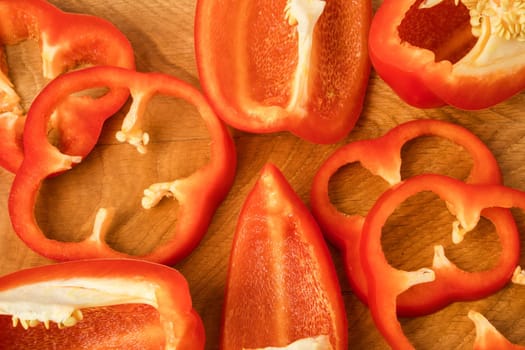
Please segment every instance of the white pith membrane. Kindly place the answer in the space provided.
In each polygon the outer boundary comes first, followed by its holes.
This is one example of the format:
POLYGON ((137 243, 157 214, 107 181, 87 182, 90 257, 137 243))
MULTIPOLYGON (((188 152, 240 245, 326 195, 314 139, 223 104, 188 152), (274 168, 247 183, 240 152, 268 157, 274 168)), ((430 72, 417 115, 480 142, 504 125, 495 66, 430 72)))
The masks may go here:
MULTIPOLYGON (((461 1, 469 11, 472 34, 478 38, 474 47, 460 60, 453 65, 454 73, 469 75, 479 74, 485 71, 506 70, 523 64, 525 52, 525 1, 521 0, 455 0, 456 6, 461 1)), ((421 3, 420 8, 431 8, 444 0, 426 0, 421 3)))
POLYGON ((119 142, 126 142, 135 147, 139 153, 144 154, 146 153, 146 145, 150 142, 149 134, 142 130, 142 120, 149 101, 152 96, 152 92, 148 91, 145 92, 141 91, 131 91, 132 96, 133 98, 131 106, 122 123, 121 130, 116 133, 116 137, 119 142))
POLYGON ((521 285, 525 285, 525 271, 522 270, 521 266, 517 266, 515 270, 514 271, 512 278, 512 283, 521 285))
POLYGON ((11 115, 18 116, 23 114, 22 106, 21 108, 20 104, 20 98, 16 92, 12 83, 6 75, 0 70, 0 116, 4 117, 4 115, 11 115))
MULTIPOLYGON (((433 282, 436 278, 435 269, 445 268, 449 266, 456 266, 446 256, 444 247, 441 245, 435 245, 432 264, 432 268, 422 268, 415 271, 411 271, 397 270, 400 281, 398 289, 399 294, 418 284, 433 282)), ((455 208, 451 202, 445 202, 450 213, 456 217, 452 224, 452 241, 454 244, 458 244, 462 242, 466 234, 472 231, 477 226, 479 219, 479 215, 469 219, 467 219, 466 214, 461 207, 455 208)))
MULTIPOLYGON (((7 75, 4 72, 0 71, 0 118, 8 120, 4 125, 12 132, 13 136, 17 120, 25 116, 25 112, 21 105, 21 99, 19 95, 16 91, 14 85, 7 75)), ((54 78, 62 73, 61 68, 54 64, 55 60, 55 57, 60 50, 59 44, 54 46, 49 44, 45 33, 42 33, 42 73, 44 78, 49 80, 54 78)))
POLYGON ((475 342, 483 343, 483 340, 487 334, 502 335, 482 314, 473 310, 469 310, 468 315, 469 319, 474 323, 476 331, 476 338, 475 342))
POLYGON ((48 329, 51 321, 56 323, 59 328, 73 326, 83 319, 81 309, 94 307, 98 307, 127 304, 146 304, 158 309, 158 302, 156 296, 157 285, 145 281, 114 278, 73 278, 61 280, 53 280, 25 285, 0 292, 0 315, 11 315, 14 328, 19 324, 25 329, 36 326, 42 323, 48 329))
POLYGON ((287 350, 334 350, 330 343, 328 335, 320 335, 318 336, 300 339, 284 347, 276 347, 254 348, 243 348, 243 350, 280 350, 278 349, 287 350))
MULTIPOLYGON (((121 129, 116 135, 117 140, 121 142, 126 142, 135 147, 140 154, 145 154, 147 150, 146 147, 149 143, 150 137, 148 133, 142 130, 143 121, 147 106, 150 100, 154 95, 154 91, 148 90, 131 90, 132 103, 123 121, 121 129)), ((180 182, 179 180, 172 181, 153 184, 143 191, 143 197, 140 203, 144 209, 150 209, 157 205, 163 197, 173 197, 178 199, 181 195, 177 188, 180 182)))
POLYGON ((324 0, 288 0, 285 10, 285 18, 290 26, 296 26, 298 39, 298 59, 297 66, 294 77, 290 99, 286 108, 287 111, 305 115, 305 107, 309 97, 309 85, 312 48, 314 27, 324 10, 326 3, 324 0))
MULTIPOLYGON (((150 100, 154 95, 154 91, 148 90, 131 90, 132 102, 129 110, 124 118, 121 129, 116 134, 117 141, 126 142, 135 147, 140 154, 145 154, 147 145, 150 139, 149 134, 142 129, 143 121, 147 106, 150 100)), ((144 209, 150 209, 154 207, 165 197, 174 197, 177 201, 181 199, 182 195, 178 189, 180 182, 179 178, 172 181, 157 183, 151 185, 143 191, 143 196, 141 200, 141 204, 144 209)), ((115 208, 99 208, 96 213, 92 233, 88 239, 98 242, 103 242, 111 224, 111 221, 115 215, 115 208)), ((77 164, 82 161, 82 157, 61 154, 64 160, 64 169, 72 168, 72 164, 77 164)))

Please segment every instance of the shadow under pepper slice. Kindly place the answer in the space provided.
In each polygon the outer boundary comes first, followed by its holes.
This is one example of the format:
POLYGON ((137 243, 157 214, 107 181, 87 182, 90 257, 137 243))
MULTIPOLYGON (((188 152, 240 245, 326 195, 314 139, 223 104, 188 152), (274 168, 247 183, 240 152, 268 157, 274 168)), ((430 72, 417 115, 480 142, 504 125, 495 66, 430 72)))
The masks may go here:
POLYGON ((371 0, 341 1, 303 0, 253 1, 228 1, 198 0, 195 21, 195 40, 197 64, 203 89, 221 118, 234 127, 248 132, 263 133, 287 131, 311 142, 320 143, 333 143, 345 137, 354 126, 360 114, 368 81, 370 65, 367 53, 367 36, 372 14, 371 0))
MULTIPOLYGON (((312 211, 327 238, 342 250, 345 263, 345 270, 354 293, 363 303, 367 303, 367 284, 361 261, 362 252, 360 248, 363 233, 362 229, 365 218, 359 215, 348 215, 339 211, 330 201, 328 190, 329 179, 343 166, 350 163, 358 162, 373 174, 381 177, 393 186, 401 182, 401 149, 408 141, 423 136, 438 136, 450 140, 463 147, 472 157, 474 163, 466 182, 496 184, 501 182, 501 175, 496 159, 480 139, 463 127, 443 121, 422 119, 401 124, 379 138, 353 142, 340 148, 329 157, 319 169, 313 180, 311 195, 312 211)), ((475 298, 491 294, 506 284, 519 258, 519 243, 514 239, 515 224, 511 213, 506 210, 486 211, 486 215, 508 229, 498 230, 503 248, 508 252, 491 271, 490 276, 480 284, 477 279, 465 284, 465 277, 453 263, 445 259, 444 253, 436 252, 436 257, 441 263, 436 268, 436 279, 431 283, 415 287, 399 296, 397 304, 397 313, 402 316, 410 316, 423 315, 436 311, 454 301, 475 298), (455 289, 448 286, 461 281, 463 288, 455 289)), ((463 238, 457 231, 456 242, 463 238)))
POLYGON ((118 348, 135 349, 204 349, 205 335, 201 319, 193 308, 189 288, 185 279, 177 270, 161 265, 137 260, 117 259, 101 259, 70 262, 25 269, 0 277, 0 348, 5 350, 37 347, 41 350, 53 350, 58 348, 81 349, 114 349, 118 348))
MULTIPOLYGON (((30 108, 26 122, 24 144, 25 155, 22 165, 16 175, 10 192, 8 205, 13 228, 20 238, 32 249, 42 255, 55 260, 68 260, 84 258, 129 257, 128 255, 114 250, 104 240, 111 213, 104 207, 98 211, 93 235, 80 242, 64 242, 46 238, 35 219, 34 211, 36 199, 43 180, 50 175, 63 172, 82 160, 79 156, 64 155, 47 140, 46 125, 52 113, 59 103, 73 93, 97 87, 107 87, 111 89, 127 88, 134 99, 123 123, 122 130, 116 134, 120 141, 129 143, 142 152, 149 141, 149 135, 141 129, 141 122, 146 105, 153 95, 158 94, 180 98, 195 106, 209 131, 211 139, 210 161, 191 175, 174 181, 154 184, 144 191, 142 206, 147 209, 153 207, 165 196, 175 197, 179 204, 178 219, 172 236, 166 243, 139 258, 156 262, 173 263, 188 255, 197 245, 205 234, 216 208, 226 195, 232 185, 236 166, 236 155, 233 141, 225 125, 216 116, 204 97, 196 88, 174 77, 158 73, 141 73, 121 68, 99 66, 63 74, 47 85, 37 97, 30 108)), ((99 130, 108 116, 95 115, 90 123, 99 130)), ((79 138, 98 138, 98 134, 79 135, 79 138)))
MULTIPOLYGON (((485 216, 487 208, 497 209, 517 207, 525 211, 525 192, 500 185, 478 184, 470 184, 442 175, 426 174, 412 177, 399 184, 383 193, 369 212, 364 223, 361 245, 362 254, 361 260, 368 285, 368 305, 377 328, 393 349, 413 349, 412 345, 405 335, 396 315, 397 296, 414 286, 431 282, 437 277, 433 269, 423 268, 417 271, 405 271, 394 268, 388 262, 384 254, 381 243, 382 228, 388 218, 403 201, 419 192, 428 191, 435 193, 451 207, 462 226, 467 232, 475 227, 481 215, 485 216)), ((484 286, 487 279, 491 279, 491 271, 484 271, 473 273, 461 271, 462 278, 455 281, 453 287, 457 290, 462 290, 464 286, 472 283, 484 286)), ((515 248, 519 251, 519 235, 515 230, 515 226, 507 228, 505 220, 502 225, 488 216, 493 222, 497 230, 509 231, 500 237, 507 236, 515 242, 511 250, 506 250, 501 253, 500 262, 507 254, 514 255, 515 248)), ((515 267, 518 263, 519 253, 518 254, 515 267)), ((512 274, 507 278, 510 281, 512 274)))
POLYGON ((376 13, 371 24, 369 39, 369 51, 372 64, 378 73, 402 99, 413 106, 425 108, 448 104, 464 109, 472 110, 490 107, 522 91, 525 87, 525 28, 522 24, 525 12, 522 1, 450 0, 384 0, 376 13))
MULTIPOLYGON (((127 38, 112 24, 104 19, 89 15, 64 12, 43 0, 20 0, 14 1, 0 0, 0 16, 2 23, 0 30, 0 45, 13 45, 29 39, 36 40, 40 45, 43 64, 42 70, 44 78, 52 79, 66 71, 87 65, 110 65, 133 69, 135 67, 133 50, 127 38)), ((88 122, 94 114, 105 115, 112 115, 128 100, 129 92, 125 89, 107 91, 103 96, 97 98, 79 97, 69 97, 57 110, 57 114, 51 121, 51 127, 59 132, 60 149, 65 153, 84 156, 89 153, 94 145, 91 138, 84 138, 79 136, 96 132, 88 122)), ((0 166, 15 173, 23 159, 22 133, 26 117, 15 87, 8 77, 8 66, 3 47, 0 46, 0 136, 3 152, 0 152, 0 166)))
POLYGON ((247 198, 239 216, 230 258, 223 311, 220 349, 229 350, 255 349, 273 347, 283 347, 301 339, 307 343, 315 343, 321 337, 328 337, 331 347, 322 349, 347 350, 348 335, 346 315, 338 280, 327 246, 314 219, 278 169, 273 164, 266 164, 247 198))

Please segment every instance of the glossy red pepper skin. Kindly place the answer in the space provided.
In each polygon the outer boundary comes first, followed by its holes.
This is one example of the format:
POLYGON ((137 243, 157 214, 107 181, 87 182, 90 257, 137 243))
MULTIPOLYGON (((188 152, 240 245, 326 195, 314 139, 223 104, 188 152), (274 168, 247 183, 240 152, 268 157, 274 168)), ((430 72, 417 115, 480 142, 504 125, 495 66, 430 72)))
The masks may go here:
MULTIPOLYGON (((431 191, 455 208, 455 214, 465 228, 472 228, 489 207, 498 209, 515 207, 525 210, 525 192, 499 185, 467 184, 463 182, 443 175, 426 174, 412 177, 383 193, 368 214, 363 227, 363 239, 361 243, 363 268, 367 278, 368 288, 368 305, 375 323, 385 339, 393 349, 413 349, 412 345, 403 332, 402 328, 397 319, 396 310, 397 296, 412 286, 423 281, 431 281, 433 273, 430 269, 408 272, 396 269, 389 264, 382 249, 381 242, 382 227, 393 211, 406 199, 422 191, 431 191)), ((458 280, 458 285, 454 287, 460 290, 470 283, 485 285, 485 278, 491 278, 490 270, 475 273, 463 272, 464 281, 458 280)), ((513 233, 515 243, 514 248, 519 250, 519 237, 518 233, 513 233)), ((500 255, 500 262, 505 259, 505 255, 514 253, 506 251, 500 255)), ((500 227, 496 229, 506 231, 508 227, 500 227)), ((499 222, 492 221, 495 226, 499 226, 499 222)), ((515 263, 518 264, 519 255, 515 263)))
POLYGON ((298 60, 297 48, 298 37, 295 26, 289 24, 285 15, 288 0, 280 0, 276 2, 252 1, 241 3, 232 0, 219 2, 211 0, 198 0, 195 21, 195 41, 197 65, 203 89, 219 116, 231 126, 251 133, 267 133, 281 131, 288 131, 306 140, 316 143, 333 143, 345 137, 354 126, 361 112, 370 70, 370 64, 367 53, 367 36, 372 14, 371 0, 347 1, 327 1, 314 31, 311 62, 312 66, 307 71, 310 83, 307 101, 299 108, 289 108, 294 75, 298 60))
MULTIPOLYGON (((69 260, 85 258, 130 257, 128 255, 114 250, 108 246, 103 237, 92 237, 80 242, 63 242, 47 238, 37 224, 34 214, 34 206, 41 183, 49 175, 62 172, 71 168, 73 161, 71 156, 65 155, 49 143, 46 134, 46 125, 53 110, 64 98, 75 92, 95 87, 125 88, 130 90, 134 99, 139 101, 157 94, 181 98, 196 107, 210 133, 211 147, 209 162, 194 173, 185 178, 177 180, 175 197, 180 205, 172 239, 140 258, 156 262, 175 263, 189 254, 197 245, 206 232, 216 208, 228 192, 233 182, 236 166, 236 154, 233 141, 226 127, 216 115, 200 92, 190 85, 174 77, 159 73, 141 73, 121 68, 100 66, 63 74, 47 85, 34 101, 29 111, 25 129, 26 136, 24 140, 25 158, 15 177, 9 196, 9 211, 14 230, 27 245, 39 254, 55 260, 69 260)), ((96 115, 86 121, 92 132, 79 135, 86 143, 96 143, 102 127, 108 115, 96 115)))
MULTIPOLYGON (((463 127, 443 121, 422 119, 408 122, 397 126, 381 137, 374 139, 357 141, 341 147, 325 161, 314 177, 311 194, 312 211, 327 238, 343 252, 346 273, 353 291, 363 303, 367 303, 367 284, 361 261, 361 251, 362 231, 365 218, 359 215, 348 215, 339 211, 330 201, 328 190, 329 179, 342 167, 350 163, 359 162, 374 175, 380 176, 393 187, 401 181, 401 149, 409 141, 422 136, 438 136, 450 140, 463 147, 473 158, 473 166, 467 181, 471 183, 483 183, 494 184, 501 183, 501 174, 496 160, 490 151, 479 138, 463 127)), ((453 265, 441 266, 436 269, 436 281, 415 287, 399 296, 397 303, 397 311, 399 316, 414 316, 428 314, 437 310, 458 299, 462 300, 489 295, 506 284, 515 267, 516 260, 519 255, 519 242, 515 242, 515 234, 509 234, 516 230, 513 217, 509 211, 501 210, 491 211, 485 213, 501 226, 509 228, 500 232, 503 248, 510 253, 492 270, 489 277, 479 284, 477 278, 467 282, 462 271, 453 265), (462 288, 449 288, 458 283, 462 284, 462 288)))
MULTIPOLYGON (((117 347, 125 346, 130 349, 204 349, 205 335, 203 323, 193 307, 189 288, 184 276, 174 269, 161 265, 138 260, 116 259, 101 259, 69 262, 36 267, 18 271, 0 278, 0 295, 20 287, 29 287, 34 284, 58 282, 37 302, 52 308, 56 305, 60 305, 60 298, 52 298, 55 292, 59 293, 60 289, 72 284, 81 286, 83 280, 89 281, 88 289, 104 289, 107 284, 115 280, 132 283, 146 283, 154 288, 154 294, 156 314, 149 315, 147 309, 142 309, 136 304, 121 305, 108 315, 104 315, 105 311, 110 305, 91 306, 90 309, 96 310, 100 308, 100 313, 84 310, 84 318, 75 326, 59 329, 52 323, 47 331, 42 324, 34 328, 24 329, 19 325, 15 328, 11 324, 11 319, 0 315, 0 347, 5 350, 26 348, 38 344, 38 348, 43 350, 61 348, 114 348, 117 339, 117 347), (118 313, 121 309, 123 316, 134 319, 136 324, 129 324, 127 329, 121 326, 118 313), (133 343, 123 343, 128 339, 133 339, 133 343), (144 329, 140 328, 144 322, 144 329)), ((36 302, 21 294, 19 304, 36 302)), ((1 297, 2 305, 6 301, 1 297)), ((145 299, 150 296, 144 295, 145 299)))
MULTIPOLYGON (((95 65, 109 65, 135 69, 135 64, 133 48, 123 33, 111 23, 101 18, 89 15, 64 12, 43 0, 0 0, 0 15, 2 22, 0 33, 0 45, 13 45, 26 40, 33 39, 39 43, 43 60, 43 73, 45 78, 52 79, 66 71, 88 64, 95 65)), ((108 91, 103 97, 92 100, 70 97, 58 110, 58 117, 54 127, 60 132, 60 147, 63 152, 68 154, 87 155, 94 145, 78 139, 76 135, 91 131, 79 120, 87 119, 95 114, 110 115, 127 101, 130 93, 125 89, 108 91)), ((16 104, 3 105, 0 99, 0 113, 11 113, 13 108, 17 109, 16 113, 0 118, 0 137, 3 141, 2 147, 5 151, 0 153, 0 165, 9 171, 16 172, 23 159, 22 133, 25 120, 22 109, 16 104)), ((0 68, 4 74, 8 73, 8 64, 0 64, 0 68)))
MULTIPOLYGON (((372 64, 379 75, 405 102, 420 108, 430 108, 448 104, 465 110, 475 110, 489 107, 501 102, 525 89, 525 67, 522 60, 516 60, 518 54, 496 58, 483 63, 476 61, 475 57, 460 61, 468 52, 477 52, 476 39, 471 33, 469 10, 460 2, 456 7, 454 1, 446 0, 430 9, 417 9, 422 0, 384 0, 376 12, 371 25, 369 37, 369 52, 372 64)), ((505 48, 492 47, 484 51, 504 52, 505 48)))
POLYGON ((227 350, 276 346, 287 346, 295 340, 323 335, 329 336, 333 349, 347 349, 347 319, 337 276, 328 250, 318 226, 306 207, 277 168, 267 163, 245 202, 238 219, 230 260, 226 287, 220 348, 227 350))

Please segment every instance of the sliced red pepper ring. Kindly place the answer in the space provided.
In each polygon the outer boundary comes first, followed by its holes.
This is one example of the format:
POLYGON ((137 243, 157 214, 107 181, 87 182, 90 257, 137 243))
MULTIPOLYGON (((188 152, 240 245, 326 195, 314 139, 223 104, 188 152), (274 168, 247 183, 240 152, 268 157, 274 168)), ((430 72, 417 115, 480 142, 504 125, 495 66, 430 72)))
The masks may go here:
MULTIPOLYGON (((43 0, 29 0, 11 1, 1 0, 0 5, 0 16, 2 20, 2 29, 0 33, 0 45, 13 45, 29 39, 34 39, 40 44, 43 63, 43 77, 51 80, 66 71, 87 65, 110 65, 133 69, 135 67, 133 50, 127 38, 116 27, 106 20, 94 16, 64 12, 43 0)), ((88 96, 68 98, 58 110, 51 123, 53 128, 59 132, 61 149, 64 153, 85 156, 95 144, 77 141, 77 135, 90 131, 91 126, 78 122, 77 115, 81 119, 90 120, 85 116, 102 115, 112 115, 125 103, 129 96, 129 91, 125 89, 107 91, 103 96, 94 99, 88 96)), ((0 153, 0 166, 15 173, 23 160, 22 132, 25 121, 24 109, 20 106, 20 98, 8 76, 8 67, 2 47, 0 53, 0 138, 4 141, 2 146, 5 151, 0 153)))
POLYGON ((184 276, 174 269, 161 265, 138 260, 118 259, 101 259, 70 262, 25 269, 0 277, 0 348, 5 350, 12 349, 30 348, 38 344, 38 349, 49 350, 58 348, 83 348, 170 349, 204 349, 205 335, 201 319, 193 308, 189 288, 184 276))
POLYGON ((282 0, 277 2, 248 1, 241 3, 233 1, 198 0, 195 23, 196 60, 203 89, 221 118, 234 127, 249 132, 262 133, 289 131, 302 138, 314 143, 333 143, 345 137, 354 126, 360 114, 366 90, 370 68, 367 52, 367 35, 372 13, 371 1, 282 0))
MULTIPOLYGON (((376 326, 393 349, 413 349, 412 345, 404 334, 396 314, 397 296, 413 286, 434 281, 435 273, 432 269, 426 268, 409 272, 396 269, 389 264, 382 249, 381 241, 382 229, 388 218, 403 201, 419 192, 428 191, 435 193, 453 209, 461 225, 468 231, 476 225, 481 215, 485 216, 488 208, 503 210, 502 208, 519 208, 525 211, 525 192, 500 185, 470 184, 442 175, 425 174, 412 177, 383 193, 369 212, 364 223, 361 245, 362 253, 361 258, 368 285, 368 305, 376 326)), ((509 225, 508 221, 495 221, 491 211, 488 219, 492 221, 498 232, 502 245, 509 241, 499 258, 498 265, 509 259, 515 261, 515 267, 519 260, 519 236, 514 225, 509 225)), ((460 271, 461 278, 457 279, 450 287, 461 292, 465 288, 469 288, 473 285, 490 288, 492 284, 492 271, 472 272, 460 271)))
POLYGON ((476 330, 476 337, 474 343, 473 350, 490 350, 494 349, 503 350, 510 350, 525 349, 524 346, 513 344, 500 333, 483 315, 475 311, 471 310, 467 316, 474 322, 476 330))
MULTIPOLYGON (((123 124, 123 128, 119 135, 142 151, 150 138, 141 128, 142 114, 149 99, 156 94, 176 97, 188 102, 196 107, 209 131, 211 139, 211 150, 209 163, 187 177, 170 182, 154 184, 144 191, 142 206, 147 209, 153 207, 165 196, 173 196, 179 203, 177 222, 172 236, 167 243, 140 257, 146 260, 167 263, 175 263, 187 255, 194 249, 206 232, 216 208, 228 192, 233 182, 236 165, 236 155, 233 141, 226 127, 216 115, 200 92, 190 85, 174 77, 158 73, 141 73, 121 68, 99 66, 63 74, 47 85, 37 97, 30 108, 24 132, 29 136, 24 138, 25 158, 14 179, 9 198, 9 211, 14 230, 27 245, 39 254, 55 260, 67 260, 85 258, 118 257, 130 257, 108 246, 104 239, 109 213, 104 207, 98 212, 93 235, 80 242, 63 242, 47 238, 39 227, 34 214, 35 203, 42 181, 50 175, 70 169, 73 164, 81 161, 82 157, 66 155, 49 143, 46 133, 46 126, 52 112, 62 100, 73 93, 96 87, 107 87, 111 89, 126 88, 131 92, 133 102, 123 124)), ((81 134, 78 138, 96 141, 107 116, 96 115, 90 123, 94 126, 91 134, 81 134)))
POLYGON ((243 205, 236 228, 230 259, 226 288, 221 335, 221 349, 251 349, 293 346, 303 344, 324 344, 323 349, 348 349, 346 313, 335 269, 325 242, 313 217, 278 169, 273 164, 267 164, 243 205))
MULTIPOLYGON (((342 250, 347 275, 353 291, 362 302, 367 303, 367 285, 361 262, 361 251, 362 229, 365 218, 359 215, 348 215, 339 211, 330 201, 328 190, 329 179, 343 166, 350 163, 358 162, 373 174, 382 177, 392 186, 401 181, 401 151, 404 144, 413 139, 423 136, 438 136, 450 140, 463 147, 472 157, 473 165, 467 181, 473 183, 501 183, 501 175, 496 159, 482 141, 465 128, 451 123, 435 120, 415 120, 397 126, 384 135, 376 139, 358 141, 345 145, 332 154, 319 169, 313 180, 311 195, 311 205, 313 214, 327 238, 342 250)), ((441 251, 436 251, 436 280, 430 284, 415 287, 400 296, 397 305, 398 314, 402 316, 413 316, 427 314, 438 310, 454 300, 489 294, 501 288, 508 280, 516 264, 516 254, 510 255, 492 270, 490 281, 484 284, 473 283, 459 291, 447 287, 458 280, 463 280, 464 276, 456 266, 446 258, 441 251)), ((515 230, 514 218, 508 210, 486 210, 486 215, 502 226, 515 230)), ((453 239, 458 244, 465 232, 457 228, 453 233, 453 239)), ((502 243, 506 249, 512 250, 515 243, 513 239, 503 239, 502 243)))
POLYGON ((369 39, 369 50, 372 63, 378 73, 403 100, 417 107, 433 107, 448 104, 464 109, 479 109, 492 106, 518 93, 525 88, 525 64, 523 64, 525 53, 525 30, 522 24, 525 12, 521 1, 413 0, 385 0, 378 9, 371 24, 369 39))

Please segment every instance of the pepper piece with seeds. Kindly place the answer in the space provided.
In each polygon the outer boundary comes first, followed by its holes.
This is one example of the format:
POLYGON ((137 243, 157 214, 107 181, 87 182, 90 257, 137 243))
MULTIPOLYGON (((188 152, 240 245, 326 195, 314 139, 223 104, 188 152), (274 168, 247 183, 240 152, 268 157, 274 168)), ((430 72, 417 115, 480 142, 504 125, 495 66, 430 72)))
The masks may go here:
POLYGON ((378 73, 404 101, 414 106, 424 108, 441 106, 446 104, 468 110, 475 110, 490 107, 514 96, 525 88, 525 12, 525 0, 385 0, 378 10, 372 22, 369 39, 369 49, 372 63, 378 73))
POLYGON ((133 259, 108 259, 79 261, 42 266, 22 270, 0 277, 0 348, 4 350, 33 349, 36 343, 39 350, 69 349, 164 349, 195 350, 204 349, 205 336, 202 321, 194 309, 186 280, 178 271, 166 266, 133 259))

